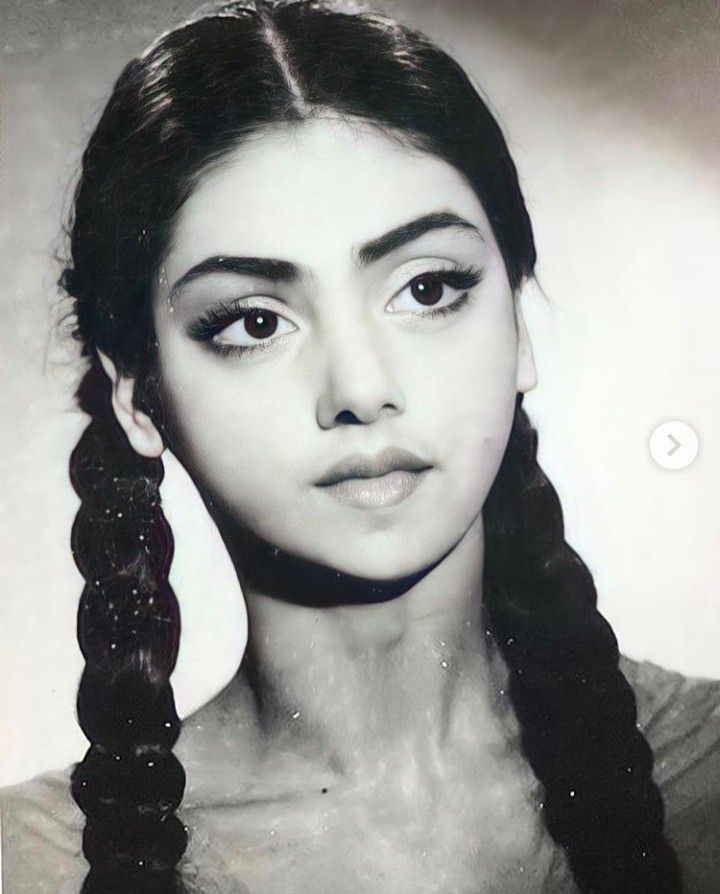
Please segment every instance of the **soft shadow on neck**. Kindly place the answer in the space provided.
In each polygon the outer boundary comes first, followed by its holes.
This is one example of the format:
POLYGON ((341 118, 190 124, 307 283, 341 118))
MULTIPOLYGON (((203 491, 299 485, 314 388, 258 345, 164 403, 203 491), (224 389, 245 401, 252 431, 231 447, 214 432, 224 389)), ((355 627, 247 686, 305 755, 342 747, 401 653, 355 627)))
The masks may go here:
POLYGON ((347 605, 371 605, 395 599, 407 592, 444 560, 444 554, 435 562, 413 574, 387 581, 373 581, 336 570, 323 564, 293 556, 267 542, 246 529, 230 528, 222 519, 214 517, 245 591, 262 593, 268 597, 311 608, 329 608, 347 605))
POLYGON ((480 515, 459 542, 431 565, 412 575, 386 582, 362 579, 289 555, 247 532, 229 531, 220 518, 217 524, 236 567, 248 610, 250 633, 247 649, 237 674, 220 696, 225 717, 243 716, 256 731, 262 750, 301 752, 328 761, 343 774, 358 773, 366 776, 394 762, 401 764, 412 754, 427 774, 449 744, 473 735, 500 748, 502 736, 496 721, 506 712, 501 703, 504 670, 485 622, 482 603, 483 533, 480 515))

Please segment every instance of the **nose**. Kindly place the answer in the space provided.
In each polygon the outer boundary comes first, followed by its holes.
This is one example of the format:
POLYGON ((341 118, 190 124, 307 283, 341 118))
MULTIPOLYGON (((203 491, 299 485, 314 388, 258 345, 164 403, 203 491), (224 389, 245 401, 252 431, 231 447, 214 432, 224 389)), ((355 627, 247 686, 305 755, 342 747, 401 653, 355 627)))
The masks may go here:
POLYGON ((396 378, 391 372, 386 354, 378 333, 369 324, 354 320, 326 335, 322 345, 316 348, 322 353, 322 386, 318 397, 316 414, 318 425, 325 430, 344 424, 368 424, 385 415, 395 415, 404 411, 405 405, 403 394, 396 378))

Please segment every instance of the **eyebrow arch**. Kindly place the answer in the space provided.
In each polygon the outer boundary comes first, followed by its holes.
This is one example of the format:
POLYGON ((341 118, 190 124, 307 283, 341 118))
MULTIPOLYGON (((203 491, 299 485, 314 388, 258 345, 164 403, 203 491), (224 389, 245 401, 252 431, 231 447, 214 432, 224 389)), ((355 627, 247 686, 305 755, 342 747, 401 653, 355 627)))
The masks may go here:
POLYGON ((484 242, 483 234, 478 227, 453 212, 442 211, 430 213, 410 221, 362 245, 357 251, 357 265, 365 266, 378 260, 393 251, 433 230, 451 227, 473 230, 484 242))
POLYGON ((170 297, 174 295, 183 285, 203 275, 216 272, 226 272, 263 278, 275 282, 294 282, 299 278, 300 270, 296 265, 288 261, 267 258, 240 256, 215 256, 207 258, 191 268, 176 281, 170 291, 170 297))
MULTIPOLYGON (((356 266, 365 267, 433 230, 452 227, 472 230, 484 241, 483 235, 478 227, 453 212, 442 211, 429 213, 403 224, 360 246, 355 253, 356 266)), ((290 283, 297 281, 301 274, 300 267, 292 262, 278 259, 243 256, 214 256, 206 259, 191 268, 176 281, 170 291, 170 298, 185 284, 203 275, 215 272, 226 272, 259 277, 270 281, 290 283)))

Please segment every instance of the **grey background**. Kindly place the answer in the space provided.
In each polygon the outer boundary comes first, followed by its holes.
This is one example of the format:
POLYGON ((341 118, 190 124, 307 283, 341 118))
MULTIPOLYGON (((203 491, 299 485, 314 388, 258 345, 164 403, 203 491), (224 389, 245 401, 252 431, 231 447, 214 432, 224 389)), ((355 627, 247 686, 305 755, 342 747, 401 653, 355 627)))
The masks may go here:
MULTIPOLYGON (((720 374, 717 345, 720 268, 720 3, 667 0, 534 0, 530 2, 404 2, 370 4, 421 28, 457 57, 486 92, 509 138, 535 226, 539 255, 538 274, 550 304, 531 285, 522 297, 539 367, 540 384, 525 403, 540 432, 540 460, 562 497, 567 536, 594 573, 602 610, 614 625, 624 652, 690 673, 720 677, 720 610, 717 605, 719 508, 720 374), (646 443, 655 426, 666 419, 682 419, 697 429, 702 449, 692 466, 681 472, 662 471, 650 459, 646 443)), ((69 532, 77 502, 67 479, 67 458, 84 424, 71 401, 78 362, 59 322, 65 309, 54 286, 59 270, 51 255, 62 248, 60 225, 85 139, 121 67, 149 41, 195 9, 196 2, 4 1, 0 5, 0 377, 1 562, 0 567, 0 784, 68 763, 85 749, 73 715, 74 692, 82 663, 74 638, 75 612, 82 583, 69 554, 69 532)), ((184 636, 174 682, 182 715, 211 698, 229 678, 243 649, 244 607, 225 555, 186 477, 169 456, 164 495, 178 545, 172 579, 181 600, 184 636)))

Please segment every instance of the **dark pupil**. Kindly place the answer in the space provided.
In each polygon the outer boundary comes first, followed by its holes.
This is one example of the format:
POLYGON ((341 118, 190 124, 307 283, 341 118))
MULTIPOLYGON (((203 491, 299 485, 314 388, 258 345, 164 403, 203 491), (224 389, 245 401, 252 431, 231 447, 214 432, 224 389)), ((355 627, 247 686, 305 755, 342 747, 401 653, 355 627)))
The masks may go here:
POLYGON ((265 309, 250 309, 244 316, 244 323, 247 333, 256 338, 262 338, 267 337, 273 334, 277 327, 277 315, 265 309))
POLYGON ((443 290, 443 285, 442 281, 432 274, 424 274, 414 278, 411 282, 411 292, 414 298, 421 303, 426 305, 430 305, 435 303, 441 299, 443 290))

